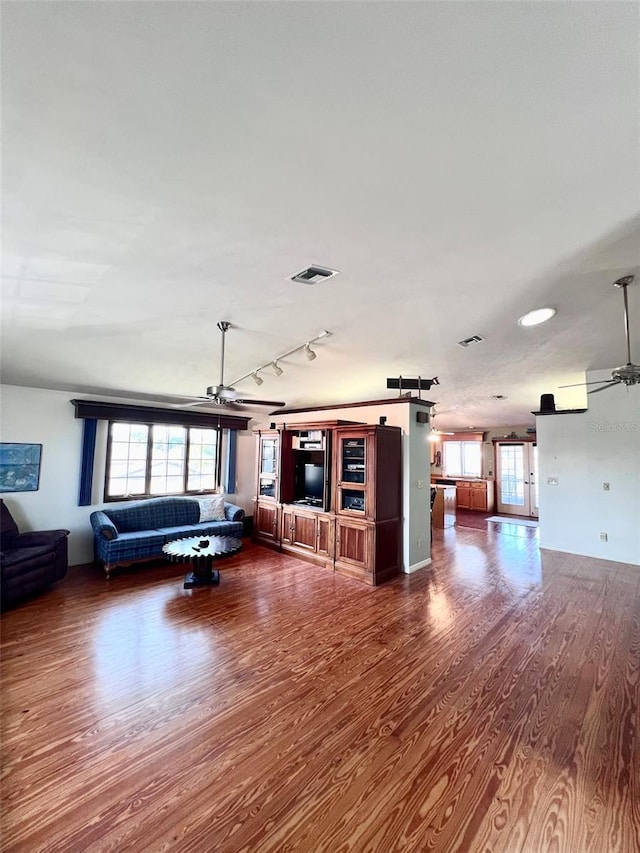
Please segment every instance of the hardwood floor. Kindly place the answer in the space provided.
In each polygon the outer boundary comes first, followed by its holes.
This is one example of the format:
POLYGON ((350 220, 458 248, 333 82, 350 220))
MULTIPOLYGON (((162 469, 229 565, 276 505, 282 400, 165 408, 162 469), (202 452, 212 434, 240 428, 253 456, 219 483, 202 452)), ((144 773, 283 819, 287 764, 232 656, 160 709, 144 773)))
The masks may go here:
POLYGON ((627 853, 640 850, 640 568, 539 551, 534 528, 518 536, 461 528, 435 531, 432 567, 374 588, 253 545, 221 564, 220 587, 183 591, 180 566, 161 564, 119 574, 107 582, 98 568, 80 568, 47 594, 2 616, 2 851, 214 851, 218 853, 449 851, 464 853, 627 853))

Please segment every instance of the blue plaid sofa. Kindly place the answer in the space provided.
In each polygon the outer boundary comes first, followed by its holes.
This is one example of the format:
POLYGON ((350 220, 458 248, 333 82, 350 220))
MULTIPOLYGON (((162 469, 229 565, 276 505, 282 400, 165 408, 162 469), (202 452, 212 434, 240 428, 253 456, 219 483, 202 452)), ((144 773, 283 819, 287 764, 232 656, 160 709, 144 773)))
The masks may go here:
POLYGON ((124 507, 108 508, 92 512, 90 518, 94 534, 94 549, 96 561, 103 562, 107 578, 115 566, 127 566, 137 562, 162 557, 162 545, 178 538, 202 535, 227 535, 242 538, 244 509, 229 502, 224 502, 225 520, 200 522, 200 505, 197 499, 182 497, 160 497, 131 503, 124 507))

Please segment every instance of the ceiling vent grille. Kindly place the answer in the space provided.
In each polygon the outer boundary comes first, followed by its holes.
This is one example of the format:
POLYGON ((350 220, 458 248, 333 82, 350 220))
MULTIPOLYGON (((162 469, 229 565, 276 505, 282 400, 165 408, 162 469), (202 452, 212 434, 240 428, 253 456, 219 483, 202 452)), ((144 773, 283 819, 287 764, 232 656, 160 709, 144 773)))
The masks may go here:
POLYGON ((291 277, 291 281, 303 283, 309 285, 314 285, 319 283, 338 274, 338 271, 313 265, 297 273, 291 277))
POLYGON ((484 338, 478 335, 474 335, 458 342, 458 345, 464 348, 468 347, 468 346, 482 342, 484 338))

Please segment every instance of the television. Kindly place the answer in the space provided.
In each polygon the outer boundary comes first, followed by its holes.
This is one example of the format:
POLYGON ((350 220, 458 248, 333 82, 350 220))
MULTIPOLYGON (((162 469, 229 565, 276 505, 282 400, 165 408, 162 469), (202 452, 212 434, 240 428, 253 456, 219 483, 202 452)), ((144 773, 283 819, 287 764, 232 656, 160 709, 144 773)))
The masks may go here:
POLYGON ((318 506, 322 506, 324 493, 324 466, 310 463, 305 463, 304 468, 304 478, 303 489, 305 502, 318 506))

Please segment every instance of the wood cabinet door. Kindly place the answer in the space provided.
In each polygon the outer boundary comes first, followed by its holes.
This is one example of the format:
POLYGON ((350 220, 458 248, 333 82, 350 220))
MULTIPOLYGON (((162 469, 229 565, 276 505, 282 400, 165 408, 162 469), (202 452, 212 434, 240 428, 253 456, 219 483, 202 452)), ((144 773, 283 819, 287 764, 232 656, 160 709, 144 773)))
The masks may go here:
POLYGON ((254 518, 255 535, 272 540, 276 540, 278 535, 278 507, 272 503, 257 502, 256 506, 254 518))
POLYGON ((278 434, 259 434, 257 468, 258 472, 257 493, 258 499, 263 498, 279 500, 279 481, 278 474, 280 465, 279 454, 280 442, 278 434))
POLYGON ((294 511, 292 514, 293 521, 292 544, 315 551, 316 545, 317 516, 314 514, 306 514, 294 511))
POLYGON ((334 519, 326 516, 319 515, 317 519, 317 541, 316 550, 318 554, 332 557, 334 548, 333 539, 333 525, 334 519))
POLYGON ((294 524, 293 512, 291 508, 283 507, 281 519, 281 542, 284 544, 291 544, 293 540, 294 524))
POLYGON ((457 507, 461 509, 471 509, 471 494, 470 484, 466 483, 462 484, 458 482, 456 490, 457 507))
POLYGON ((473 483, 470 492, 471 506, 470 508, 474 510, 487 511, 487 488, 485 483, 473 483))
POLYGON ((336 561, 342 561, 354 564, 363 568, 369 568, 371 557, 371 532, 367 525, 348 521, 338 517, 336 521, 336 541, 335 545, 336 561))

